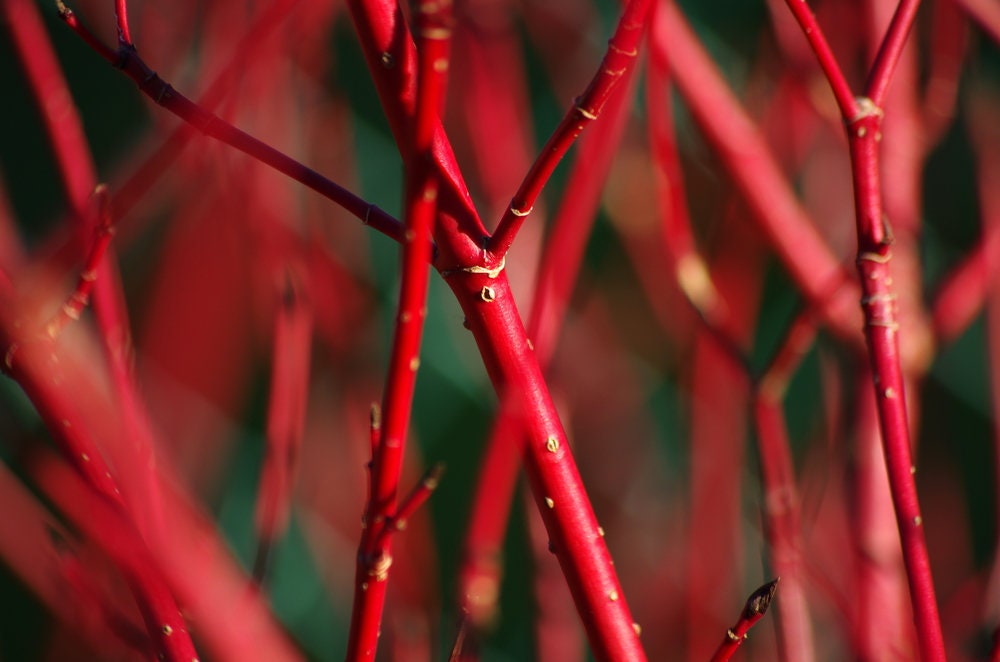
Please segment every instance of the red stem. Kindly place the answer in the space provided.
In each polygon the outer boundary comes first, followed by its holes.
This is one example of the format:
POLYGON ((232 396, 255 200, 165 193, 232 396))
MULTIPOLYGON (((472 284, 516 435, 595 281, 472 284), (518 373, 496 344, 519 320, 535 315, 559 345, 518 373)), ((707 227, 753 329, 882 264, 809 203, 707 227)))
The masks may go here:
POLYGON ((404 233, 402 226, 398 221, 376 206, 367 202, 308 167, 228 123, 178 92, 146 65, 132 45, 124 45, 115 52, 102 45, 76 18, 72 11, 62 6, 60 13, 62 19, 94 50, 135 82, 139 89, 159 105, 191 125, 202 133, 247 154, 329 199, 346 210, 367 225, 397 241, 402 242, 404 233))
MULTIPOLYGON (((645 659, 609 555, 569 450, 567 439, 523 327, 506 278, 495 256, 485 255, 475 237, 461 229, 483 227, 471 206, 455 207, 469 200, 441 197, 436 235, 439 252, 438 265, 466 314, 466 320, 475 337, 487 369, 501 400, 508 394, 523 401, 518 410, 530 439, 525 457, 533 490, 596 656, 600 659, 645 659)), ((355 1, 349 5, 374 79, 397 141, 406 129, 412 95, 412 43, 396 5, 385 0, 355 1), (386 69, 384 59, 395 65, 386 69)), ((435 136, 435 157, 451 183, 441 193, 454 190, 462 180, 449 168, 455 161, 439 130, 435 136)))
POLYGON ((724 81, 717 68, 699 42, 674 2, 666 1, 657 5, 654 21, 655 38, 651 40, 654 57, 664 57, 669 64, 679 91, 702 131, 750 209, 753 218, 776 252, 798 288, 812 306, 816 308, 827 326, 841 337, 860 344, 856 286, 851 283, 843 267, 827 246, 797 199, 761 135, 724 81))
MULTIPOLYGON (((416 49, 398 3, 394 0, 350 0, 348 4, 357 34, 389 124, 401 153, 409 154, 416 95, 416 49)), ((437 220, 434 233, 438 244, 437 266, 444 269, 463 268, 483 261, 486 232, 475 209, 447 137, 439 120, 435 120, 433 140, 433 161, 438 172, 439 192, 437 203, 437 220)), ((488 260, 487 268, 497 268, 499 260, 488 260)))
POLYGON ((298 456, 305 424, 308 395, 312 332, 312 309, 301 286, 290 271, 286 273, 275 317, 272 358, 272 369, 267 424, 267 450, 261 472, 257 501, 256 519, 258 546, 253 575, 258 582, 262 581, 266 568, 268 556, 273 544, 285 532, 290 509, 298 456))
POLYGON ((497 393, 521 400, 515 414, 521 418, 528 441, 525 447, 526 471, 549 535, 553 551, 559 560, 587 632, 593 654, 599 660, 645 660, 634 623, 625 600, 609 554, 570 451, 567 438, 520 320, 505 274, 501 272, 494 279, 488 274, 463 272, 447 278, 466 315, 466 321, 476 340, 497 393))
MULTIPOLYGON (((919 0, 901 0, 898 4, 870 71, 865 87, 865 94, 878 108, 883 105, 888 87, 906 42, 920 4, 919 0)), ((858 113, 843 116, 849 120, 853 119, 858 113)), ((861 112, 866 112, 862 107, 861 112)))
POLYGON ((426 309, 427 287, 431 256, 426 249, 430 244, 439 187, 433 160, 433 141, 446 80, 451 34, 451 2, 427 0, 416 8, 416 17, 420 44, 413 135, 407 163, 406 220, 407 228, 403 249, 401 291, 382 412, 384 416, 377 451, 373 456, 371 491, 365 517, 366 526, 359 549, 354 602, 347 654, 347 660, 369 660, 375 657, 391 562, 391 532, 397 519, 397 497, 418 366, 421 340, 426 309))
POLYGON ((98 270, 110 243, 114 231, 110 223, 110 203, 106 186, 100 184, 94 192, 93 201, 98 210, 93 216, 99 220, 94 232, 93 242, 73 292, 53 319, 46 325, 46 333, 51 337, 55 338, 66 324, 79 319, 88 302, 98 276, 98 270))
MULTIPOLYGON (((590 133, 582 142, 568 180, 567 193, 561 203, 539 264, 538 275, 528 325, 528 335, 541 368, 546 369, 556 348, 574 284, 577 280, 586 246, 600 201, 600 194, 609 171, 613 156, 621 140, 627 120, 632 86, 629 79, 627 92, 612 97, 606 117, 606 131, 590 133)), ((464 555, 459 593, 463 611, 471 616, 473 625, 479 628, 489 622, 495 610, 501 569, 498 561, 519 466, 517 459, 523 450, 523 433, 513 413, 518 404, 509 398, 502 403, 488 441, 486 454, 481 464, 464 544, 464 555)))
MULTIPOLYGON (((402 531, 407 528, 409 520, 416 512, 430 497, 437 488, 444 473, 444 465, 439 463, 434 465, 426 471, 424 475, 410 493, 402 500, 398 509, 391 519, 390 525, 382 528, 380 538, 384 539, 396 531, 402 531)), ((377 545, 385 541, 379 540, 377 545)))
POLYGON ((857 105, 854 96, 832 51, 814 15, 805 0, 787 0, 787 5, 798 22, 816 57, 829 83, 841 113, 845 117, 854 117, 857 113, 857 105))
POLYGON ((72 535, 56 517, 50 513, 4 464, 0 462, 0 500, 4 505, 6 516, 0 520, 0 554, 5 564, 35 596, 60 622, 75 629, 95 652, 118 659, 126 645, 133 646, 148 654, 152 652, 145 631, 136 619, 127 619, 107 602, 105 595, 91 573, 93 569, 77 555, 72 535), (72 588, 67 592, 67 581, 72 588))
POLYGON ((778 613, 778 632, 782 659, 787 661, 808 662, 816 658, 803 571, 805 564, 802 551, 801 510, 791 448, 786 427, 782 403, 784 392, 793 373, 815 338, 816 330, 811 314, 798 317, 793 323, 781 348, 758 385, 754 400, 754 415, 764 488, 764 520, 772 566, 783 580, 782 607, 778 613))
POLYGON ((127 0, 115 0, 115 15, 118 34, 119 46, 132 46, 133 43, 131 38, 127 12, 127 0))
POLYGON ((747 637, 749 631, 765 614, 775 594, 778 582, 778 578, 764 585, 750 595, 737 623, 729 629, 713 656, 710 662, 727 662, 732 656, 735 651, 747 637))
POLYGON ((489 242, 489 250, 496 256, 505 256, 517 233, 551 175, 569 148, 587 125, 598 118, 606 102, 636 62, 652 0, 630 0, 624 10, 600 67, 584 93, 577 99, 543 147, 510 203, 489 242))
POLYGON ((1000 7, 996 3, 989 0, 954 0, 978 25, 983 30, 984 30, 995 43, 1000 44, 1000 7))
POLYGON ((180 611, 171 593, 160 568, 144 544, 139 533, 123 513, 80 480, 51 455, 35 468, 41 486, 55 498, 58 505, 75 525, 116 564, 134 594, 157 658, 174 662, 190 662, 199 659, 180 611))
POLYGON ((866 100, 861 116, 847 125, 854 185, 858 235, 857 265, 863 293, 862 306, 887 469, 903 550, 921 654, 925 662, 945 659, 943 638, 914 478, 910 435, 907 417, 903 376, 900 364, 896 296, 889 267, 892 236, 884 219, 880 189, 878 144, 881 137, 881 110, 866 100))

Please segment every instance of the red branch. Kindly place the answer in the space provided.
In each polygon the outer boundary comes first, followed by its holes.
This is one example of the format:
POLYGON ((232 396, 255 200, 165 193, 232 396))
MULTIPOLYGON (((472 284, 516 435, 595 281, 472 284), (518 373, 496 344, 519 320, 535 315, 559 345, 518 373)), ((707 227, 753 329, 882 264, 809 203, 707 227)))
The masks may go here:
POLYGON ((775 579, 759 588, 750 595, 736 624, 727 631, 726 635, 711 659, 711 662, 727 662, 732 656, 735 651, 747 637, 749 631, 764 615, 774 597, 779 579, 775 579))
POLYGON ((106 60, 121 70, 136 83, 139 89, 156 103, 197 129, 202 133, 247 154, 329 199, 349 212, 365 224, 399 242, 403 241, 403 229, 398 221, 376 206, 367 202, 308 167, 228 123, 178 92, 149 68, 132 45, 122 45, 116 52, 102 45, 78 20, 72 11, 60 3, 60 16, 86 43, 106 60))
MULTIPOLYGON (((439 252, 438 266, 459 301, 501 402, 507 394, 522 401, 516 412, 523 417, 528 438, 526 461, 531 487, 590 640, 591 647, 598 659, 645 660, 632 618, 571 453, 567 439, 521 321, 507 279, 498 259, 482 252, 481 245, 463 228, 482 227, 472 207, 455 207, 456 200, 440 196, 435 236, 439 252)), ((413 46, 397 6, 385 0, 354 1, 350 5, 356 28, 389 121, 398 140, 406 132, 412 104, 413 46)), ((435 135, 435 157, 442 171, 450 176, 447 188, 442 180, 442 194, 457 189, 462 180, 450 170, 455 161, 440 130, 435 135)))
POLYGON ((416 8, 416 19, 420 42, 415 113, 411 144, 407 160, 406 231, 403 252, 400 296, 383 405, 383 423, 372 461, 371 490, 365 516, 365 528, 359 548, 354 601, 347 655, 347 660, 369 660, 375 657, 391 562, 391 533, 393 521, 398 523, 397 498, 419 360, 420 347, 426 310, 427 287, 431 256, 428 252, 436 208, 439 185, 434 164, 433 143, 448 70, 452 20, 450 0, 427 0, 416 8))
MULTIPOLYGON (((852 168, 858 241, 857 265, 863 296, 861 301, 888 475, 901 540, 922 658, 926 661, 945 659, 943 638, 915 483, 903 377, 899 353, 897 298, 889 266, 893 236, 883 209, 879 158, 883 113, 881 108, 889 83, 912 24, 919 2, 903 0, 898 6, 870 71, 864 97, 860 98, 855 109, 843 115, 848 137, 852 168)), ((843 86, 836 63, 824 63, 824 70, 832 74, 830 82, 836 92, 843 86)), ((803 21, 802 26, 812 40, 818 40, 819 25, 803 21)))
POLYGON ((253 574, 258 582, 262 581, 272 545, 286 529, 290 508, 298 455, 304 429, 308 394, 312 331, 312 311, 301 286, 289 272, 283 285, 275 320, 272 357, 272 371, 267 426, 267 450, 262 469, 258 491, 256 519, 258 545, 253 574))
POLYGON ((630 0, 623 12, 600 67, 584 93, 577 99, 543 147, 538 157, 529 170, 506 210, 489 242, 489 249, 494 255, 502 257, 506 255, 518 231, 556 167, 575 140, 589 123, 597 119, 608 99, 636 61, 652 0, 630 0))
POLYGON ((811 315, 805 314, 796 318, 786 336, 784 343, 757 387, 754 402, 754 414, 764 493, 763 515, 772 567, 783 579, 782 608, 778 614, 778 634, 784 659, 806 662, 816 659, 812 630, 804 581, 801 524, 801 508, 791 448, 784 416, 782 401, 788 382, 815 338, 816 328, 811 315))
MULTIPOLYGON (((589 133, 582 142, 568 180, 567 195, 562 200, 539 263, 538 274, 528 325, 528 332, 539 364, 546 369, 556 349, 572 290, 580 271, 587 240, 596 217, 602 189, 616 149, 619 145, 628 119, 629 102, 632 96, 630 83, 629 90, 612 98, 607 114, 605 131, 589 133)), ((524 448, 523 432, 514 416, 518 404, 515 397, 501 402, 500 412, 493 425, 477 481, 465 539, 459 592, 463 613, 469 616, 474 627, 483 627, 491 620, 497 606, 500 571, 499 557, 519 466, 517 459, 524 448)))
POLYGON ((828 327, 840 336, 860 345, 856 286, 851 283, 843 267, 827 246, 797 199, 762 137, 687 24, 682 14, 673 2, 660 2, 655 13, 652 57, 663 57, 669 64, 679 92, 752 213, 752 217, 768 239, 798 288, 828 327))

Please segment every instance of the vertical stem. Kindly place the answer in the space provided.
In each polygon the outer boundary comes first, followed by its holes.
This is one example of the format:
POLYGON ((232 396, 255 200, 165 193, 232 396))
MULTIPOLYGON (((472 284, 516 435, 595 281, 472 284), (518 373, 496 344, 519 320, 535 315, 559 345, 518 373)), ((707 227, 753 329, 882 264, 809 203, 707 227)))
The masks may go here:
POLYGON ((403 251, 400 296, 383 407, 384 420, 372 461, 371 490, 365 516, 365 527, 358 555, 355 593, 347 655, 348 660, 369 660, 375 657, 391 562, 391 536, 387 532, 394 523, 404 450, 409 425, 424 322, 431 255, 429 249, 437 205, 438 181, 433 151, 434 136, 445 85, 451 34, 451 0, 425 0, 415 9, 420 40, 415 113, 410 150, 407 160, 406 229, 403 251))
POLYGON ((870 99, 860 99, 861 115, 847 125, 854 184, 858 237, 857 265, 863 294, 861 300, 886 464, 901 541, 922 659, 926 662, 945 659, 943 639, 927 549, 915 484, 910 435, 899 349, 896 295, 890 270, 892 233, 884 216, 880 189, 878 144, 881 138, 882 111, 870 99))

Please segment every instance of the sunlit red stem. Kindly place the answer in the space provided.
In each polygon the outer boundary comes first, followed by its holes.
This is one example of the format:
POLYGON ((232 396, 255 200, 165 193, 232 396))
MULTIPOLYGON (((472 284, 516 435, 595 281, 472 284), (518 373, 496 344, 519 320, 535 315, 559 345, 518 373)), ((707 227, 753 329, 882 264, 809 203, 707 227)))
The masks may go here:
MULTIPOLYGON (((609 555, 569 450, 566 437, 524 330, 505 275, 497 260, 483 253, 481 244, 467 230, 483 227, 466 195, 445 205, 444 196, 439 201, 436 234, 439 267, 460 302, 493 383, 502 400, 508 394, 523 401, 518 409, 529 437, 526 463, 533 490, 597 659, 645 659, 609 555)), ((349 3, 369 66, 397 141, 407 125, 405 121, 412 111, 412 42, 397 6, 385 0, 356 1, 349 3), (386 57, 393 68, 385 67, 386 57)), ((453 190, 461 181, 442 131, 435 132, 436 158, 450 185, 442 187, 442 192, 453 190)))
MULTIPOLYGON (((629 80, 629 89, 611 99, 605 116, 606 130, 588 134, 582 142, 568 179, 567 194, 561 202, 539 263, 538 276, 528 324, 528 335, 541 368, 546 369, 556 348, 574 284, 577 280, 586 246, 600 201, 600 194, 609 171, 612 158, 621 140, 629 114, 632 84, 629 80)), ((499 595, 500 555, 523 446, 523 435, 514 413, 518 404, 511 395, 501 403, 499 415, 493 426, 479 472, 465 539, 463 564, 460 570, 460 599, 474 626, 482 627, 493 618, 499 595)))
POLYGON ((489 242, 489 250, 496 256, 505 256, 518 231, 556 167, 575 140, 589 123, 597 119, 608 99, 636 61, 652 0, 630 0, 623 13, 598 71, 583 94, 578 98, 549 138, 512 199, 489 242))
POLYGON ((463 308, 467 323, 475 338, 494 387, 501 396, 509 395, 515 404, 515 417, 520 418, 527 438, 525 449, 526 470, 536 502, 549 533, 552 549, 559 561, 587 633, 592 652, 598 660, 646 660, 635 626, 625 600, 609 554, 570 451, 568 441, 515 306, 505 274, 501 272, 494 278, 482 273, 451 274, 447 280, 463 308))
POLYGON ((711 659, 711 662, 727 662, 736 650, 747 637, 750 629, 763 617, 775 595, 778 578, 759 588, 751 594, 736 624, 728 630, 723 640, 711 659))
MULTIPOLYGON (((883 209, 879 157, 883 113, 881 106, 916 13, 918 2, 903 0, 898 5, 870 72, 863 97, 856 102, 856 108, 843 112, 850 147, 858 239, 857 265, 862 291, 862 306, 876 399, 889 480, 903 551, 921 654, 925 661, 945 659, 943 638, 913 473, 912 452, 898 339, 897 297, 889 267, 893 236, 883 209)), ((838 67, 834 63, 824 66, 836 94, 843 84, 838 67)), ((820 27, 814 23, 803 25, 811 41, 819 39, 820 27)))
MULTIPOLYGON (((417 55, 415 46, 398 3, 394 0, 349 0, 348 7, 383 108, 400 152, 405 155, 409 152, 416 104, 417 55)), ((433 139, 433 162, 437 171, 438 182, 437 219, 434 232, 439 251, 437 263, 443 269, 464 268, 482 261, 486 231, 478 216, 443 128, 438 119, 435 123, 433 139)), ((498 265, 492 262, 488 267, 494 268, 498 265)))
POLYGON ((120 46, 131 46, 133 42, 131 36, 127 13, 127 0, 115 0, 115 15, 118 33, 118 38, 120 46))
POLYGON ((136 83, 138 88, 155 102, 194 127, 202 133, 247 154, 329 199, 349 212, 364 223, 389 237, 403 242, 403 227, 398 221, 376 206, 367 202, 294 159, 231 125, 178 92, 146 65, 133 46, 122 46, 116 52, 102 45, 79 21, 71 10, 62 5, 60 16, 90 46, 109 62, 121 70, 136 83))
POLYGON ((876 400, 890 485, 903 551, 922 660, 945 660, 944 646, 923 526, 915 484, 911 442, 906 408, 904 384, 899 353, 897 306, 890 268, 892 235, 884 218, 881 198, 878 147, 881 129, 882 111, 866 99, 859 116, 847 125, 853 175, 858 236, 857 266, 863 294, 862 305, 876 400))
MULTIPOLYGON (((416 7, 416 18, 420 43, 416 97, 412 137, 407 156, 406 229, 403 251, 400 296, 384 398, 382 427, 379 432, 378 447, 372 459, 371 490, 365 516, 365 528, 360 545, 347 660, 369 660, 375 657, 391 562, 391 533, 400 520, 397 511, 397 499, 417 373, 424 320, 431 255, 428 250, 437 206, 439 183, 434 165, 433 142, 445 85, 451 34, 451 4, 449 0, 438 2, 431 0, 416 7)), ((426 498, 432 488, 417 491, 418 498, 426 498)))
POLYGON ((857 113, 857 105, 854 96, 832 51, 812 11, 805 0, 787 0, 787 6, 802 28, 802 32, 809 43, 830 85, 838 106, 842 115, 846 117, 854 117, 857 113))
MULTIPOLYGON (((917 10, 920 4, 919 0, 900 0, 869 73, 865 88, 865 96, 873 102, 876 106, 881 107, 885 100, 887 90, 915 19, 917 10)), ((854 115, 845 115, 850 120, 854 115)))

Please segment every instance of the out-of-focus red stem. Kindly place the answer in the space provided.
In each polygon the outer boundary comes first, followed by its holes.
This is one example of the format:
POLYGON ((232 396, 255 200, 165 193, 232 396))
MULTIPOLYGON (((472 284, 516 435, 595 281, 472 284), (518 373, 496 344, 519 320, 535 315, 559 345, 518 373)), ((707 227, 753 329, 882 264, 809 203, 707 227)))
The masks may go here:
POLYGON ((94 192, 93 203, 98 210, 94 215, 98 220, 98 224, 95 228, 93 242, 77 281, 74 291, 46 327, 46 333, 51 337, 55 337, 65 325, 78 319, 89 302, 90 295, 98 276, 98 270, 114 233, 110 223, 110 203, 106 186, 100 184, 94 192))
POLYGON ((707 264, 695 243, 684 185, 684 176, 674 134, 673 114, 669 100, 672 89, 668 65, 662 51, 655 49, 647 70, 648 133, 657 175, 656 184, 659 209, 661 236, 679 288, 704 323, 704 327, 738 363, 744 360, 740 337, 743 332, 732 318, 731 312, 713 280, 707 264))
POLYGON ((805 0, 787 0, 787 5, 798 22, 818 61, 829 83, 841 113, 844 117, 853 117, 857 112, 857 105, 852 92, 816 18, 805 0))
POLYGON ((954 2, 933 2, 931 24, 935 26, 930 36, 927 81, 921 105, 924 132, 928 149, 937 143, 954 121, 962 73, 962 68, 969 44, 969 23, 954 2))
POLYGON ((987 33, 994 42, 1000 44, 1000 5, 990 0, 954 0, 978 25, 979 27, 987 33))
POLYGON ((103 596, 98 594, 99 588, 88 574, 89 570, 75 554, 69 542, 73 537, 54 516, 49 513, 6 466, 0 462, 0 500, 4 505, 5 517, 0 520, 0 557, 45 607, 62 622, 75 628, 95 651, 113 657, 126 645, 136 645, 147 654, 151 652, 145 632, 138 620, 112 620, 110 606, 100 614, 93 614, 98 602, 103 596), (67 596, 66 583, 72 588, 67 596))
POLYGON ((1000 159, 995 157, 1000 146, 1000 133, 997 129, 995 120, 1000 108, 1000 102, 989 93, 981 92, 975 99, 969 114, 970 143, 975 147, 977 159, 977 181, 981 214, 981 236, 979 242, 945 278, 933 300, 932 313, 935 331, 943 343, 957 338, 979 313, 1000 270, 1000 198, 997 194, 996 182, 1000 180, 1000 159))
POLYGON ((832 254, 792 191, 779 166, 756 128, 731 91, 674 2, 661 0, 654 14, 654 38, 650 41, 654 57, 664 57, 669 64, 680 94, 751 211, 754 220, 768 239, 798 288, 832 331, 841 337, 860 344, 856 286, 851 283, 838 259, 832 254))
POLYGON ((198 659, 184 620, 159 567, 150 555, 138 532, 118 508, 104 499, 76 477, 67 467, 50 456, 37 464, 35 468, 40 483, 57 502, 73 523, 115 563, 133 592, 158 658, 175 662, 191 662, 198 659))
POLYGON ((711 662, 727 662, 746 638, 750 629, 763 617, 775 595, 778 578, 759 588, 751 594, 736 624, 730 628, 711 659, 711 662))
MULTIPOLYGON (((425 0, 416 7, 416 20, 419 39, 417 86, 411 144, 407 154, 406 231, 403 252, 400 297, 384 398, 382 426, 377 451, 372 459, 371 490, 365 516, 365 528, 359 549, 353 609, 347 655, 347 660, 369 660, 375 658, 391 562, 391 533, 394 522, 398 522, 397 498, 417 372, 426 306, 428 279, 431 256, 426 249, 430 244, 439 190, 438 174, 434 161, 433 143, 449 64, 452 12, 451 0, 425 0)), ((417 493, 429 495, 430 489, 417 493)))
MULTIPOLYGON (((979 243, 965 255, 961 261, 943 280, 933 298, 931 315, 935 337, 938 343, 946 345, 958 338, 975 319, 982 309, 989 285, 996 278, 1000 264, 1000 224, 983 228, 984 235, 979 243)), ((984 177, 981 181, 990 181, 984 177)))
POLYGON ((489 242, 489 250, 496 256, 505 256, 518 231, 554 170, 572 144, 589 123, 597 119, 608 99, 637 59, 640 43, 645 32, 646 20, 652 4, 651 0, 630 0, 623 13, 598 71, 583 94, 577 99, 543 147, 510 203, 489 242))
POLYGON ((267 423, 267 449, 262 468, 257 498, 256 520, 258 543, 253 575, 258 582, 262 581, 272 545, 284 532, 291 507, 292 490, 305 421, 308 394, 312 331, 312 310, 306 295, 291 272, 287 272, 283 283, 275 316, 269 405, 267 423))
POLYGON ((804 580, 801 527, 801 510, 792 454, 782 407, 783 394, 793 373, 815 338, 817 332, 811 314, 803 314, 796 318, 788 332, 780 350, 759 382, 754 399, 754 415, 764 487, 764 520, 772 566, 782 579, 782 604, 778 614, 778 633, 783 660, 807 662, 816 658, 804 580))
MULTIPOLYGON (((920 4, 919 0, 900 0, 869 73, 865 88, 865 96, 873 102, 877 107, 881 107, 884 103, 887 90, 916 16, 920 4)), ((843 116, 849 120, 855 118, 857 113, 843 116)), ((865 108, 859 108, 861 113, 865 113, 865 108)))
POLYGON ((63 5, 60 10, 60 16, 90 46, 134 81, 139 89, 155 102, 205 134, 247 154, 333 201, 367 225, 401 243, 404 237, 402 225, 398 221, 375 205, 369 203, 294 159, 231 125, 178 92, 146 65, 133 46, 123 46, 115 52, 100 44, 87 29, 80 24, 74 13, 63 5))

